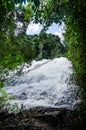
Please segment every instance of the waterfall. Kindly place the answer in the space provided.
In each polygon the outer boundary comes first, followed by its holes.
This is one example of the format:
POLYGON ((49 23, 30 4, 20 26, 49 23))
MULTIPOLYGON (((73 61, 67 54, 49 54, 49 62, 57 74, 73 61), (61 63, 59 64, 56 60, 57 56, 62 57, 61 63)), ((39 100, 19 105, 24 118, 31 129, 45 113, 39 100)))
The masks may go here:
POLYGON ((78 101, 78 95, 75 99, 76 92, 78 88, 75 84, 69 83, 70 76, 73 72, 72 69, 72 65, 70 61, 66 58, 63 57, 57 58, 51 60, 49 59, 44 59, 40 61, 33 61, 30 67, 25 66, 23 69, 23 73, 11 82, 5 86, 6 92, 7 90, 8 95, 14 95, 15 99, 9 102, 12 104, 17 103, 20 107, 22 103, 24 105, 26 109, 40 106, 45 107, 53 107, 57 108, 60 107, 73 108, 75 103, 78 101))

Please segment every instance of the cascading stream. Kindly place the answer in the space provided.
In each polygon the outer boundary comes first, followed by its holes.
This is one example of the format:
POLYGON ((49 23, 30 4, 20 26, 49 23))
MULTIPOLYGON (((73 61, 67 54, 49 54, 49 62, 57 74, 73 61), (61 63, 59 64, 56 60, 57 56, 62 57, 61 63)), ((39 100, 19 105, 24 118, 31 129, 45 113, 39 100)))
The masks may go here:
POLYGON ((14 95, 15 99, 10 102, 12 104, 17 102, 20 107, 22 103, 24 105, 26 109, 29 108, 40 106, 45 107, 64 107, 73 109, 74 108, 74 104, 77 102, 78 98, 78 95, 76 99, 75 96, 75 94, 79 87, 73 84, 69 84, 69 78, 72 73, 73 73, 71 67, 72 69, 72 65, 71 62, 66 59, 68 58, 60 57, 60 58, 56 58, 52 60, 46 60, 46 59, 39 61, 33 61, 31 66, 28 68, 29 67, 24 67, 22 75, 17 77, 17 79, 16 79, 8 85, 7 83, 6 90, 9 96, 10 95, 14 95))

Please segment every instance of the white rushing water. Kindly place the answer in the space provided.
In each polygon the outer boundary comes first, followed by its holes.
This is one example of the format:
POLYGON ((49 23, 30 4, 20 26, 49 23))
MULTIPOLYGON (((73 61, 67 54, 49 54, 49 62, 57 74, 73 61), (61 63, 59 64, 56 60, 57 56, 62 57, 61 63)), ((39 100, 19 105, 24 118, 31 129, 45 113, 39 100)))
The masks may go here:
POLYGON ((59 58, 56 58, 52 60, 46 60, 46 59, 39 61, 33 61, 31 66, 29 67, 24 67, 23 72, 23 74, 14 79, 11 83, 7 84, 6 89, 7 93, 10 95, 14 95, 15 99, 16 100, 13 100, 9 103, 18 103, 19 107, 22 103, 25 107, 26 108, 30 108, 39 106, 48 107, 62 107, 73 108, 74 104, 77 100, 76 98, 75 100, 75 96, 73 96, 77 88, 78 87, 73 84, 68 84, 69 80, 69 75, 72 74, 72 68, 71 70, 72 65, 70 61, 63 57, 59 58))

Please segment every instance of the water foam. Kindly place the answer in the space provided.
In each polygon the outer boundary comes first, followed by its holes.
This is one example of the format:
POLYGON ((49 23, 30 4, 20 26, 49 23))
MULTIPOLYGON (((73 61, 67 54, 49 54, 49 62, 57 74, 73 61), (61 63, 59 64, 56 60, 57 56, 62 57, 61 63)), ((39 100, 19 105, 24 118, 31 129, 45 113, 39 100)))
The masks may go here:
POLYGON ((10 102, 12 104, 17 102, 20 107, 22 103, 25 107, 26 108, 30 108, 39 106, 48 107, 68 107, 72 108, 77 99, 76 100, 74 96, 71 95, 76 91, 77 86, 76 86, 73 84, 68 84, 69 80, 69 77, 72 73, 72 68, 71 70, 72 65, 70 61, 67 60, 67 58, 61 57, 60 58, 56 58, 52 60, 46 60, 46 59, 39 61, 33 61, 31 66, 28 68, 29 67, 25 67, 23 70, 23 74, 16 79, 8 85, 6 86, 6 90, 9 95, 14 95, 15 99, 10 102))

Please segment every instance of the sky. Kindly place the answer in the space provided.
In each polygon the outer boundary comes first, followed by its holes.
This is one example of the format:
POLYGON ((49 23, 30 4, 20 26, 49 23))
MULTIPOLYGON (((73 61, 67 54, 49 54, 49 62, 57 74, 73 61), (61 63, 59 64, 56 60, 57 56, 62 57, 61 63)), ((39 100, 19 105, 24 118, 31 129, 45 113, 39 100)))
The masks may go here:
MULTIPOLYGON (((45 32, 49 34, 50 33, 55 34, 53 35, 58 35, 61 39, 62 41, 64 39, 62 33, 65 32, 64 28, 64 24, 63 22, 61 26, 58 24, 53 23, 48 29, 48 30, 45 32)), ((38 22, 38 24, 31 22, 28 26, 26 33, 28 35, 30 35, 39 34, 43 27, 42 28, 42 24, 41 26, 38 22)))

